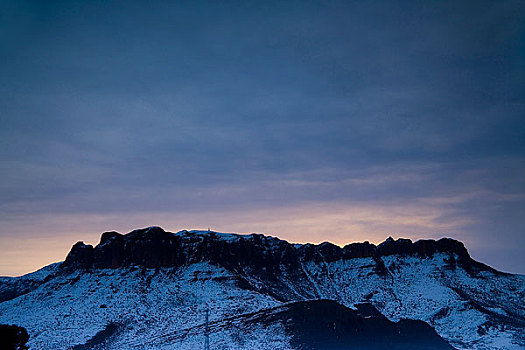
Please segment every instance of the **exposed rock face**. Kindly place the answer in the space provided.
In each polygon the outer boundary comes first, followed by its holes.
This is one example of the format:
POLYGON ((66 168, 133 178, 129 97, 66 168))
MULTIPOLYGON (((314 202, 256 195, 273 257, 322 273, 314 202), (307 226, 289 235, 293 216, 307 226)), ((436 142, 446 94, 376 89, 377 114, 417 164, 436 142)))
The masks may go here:
POLYGON ((74 244, 66 259, 67 261, 67 266, 70 267, 84 268, 93 265, 93 253, 94 249, 92 245, 87 245, 80 241, 74 244))
POLYGON ((175 268, 201 262, 207 262, 223 267, 236 274, 238 285, 246 289, 254 289, 270 295, 281 301, 320 297, 316 290, 312 290, 311 279, 304 271, 304 264, 313 263, 322 265, 340 260, 349 260, 357 258, 372 258, 375 273, 387 279, 390 275, 381 257, 393 255, 425 257, 429 257, 438 252, 449 254, 449 268, 454 269, 458 264, 468 271, 476 271, 490 268, 471 259, 467 251, 462 243, 451 239, 412 241, 405 239, 394 240, 390 238, 377 246, 368 242, 350 244, 342 248, 331 243, 294 245, 277 238, 258 234, 244 235, 224 234, 202 231, 183 231, 176 233, 167 232, 158 226, 135 230, 125 235, 115 232, 106 232, 102 234, 100 243, 95 247, 79 242, 75 244, 62 265, 62 269, 80 268, 85 269, 118 268, 130 266, 139 266, 147 268, 170 267, 175 268), (254 279, 263 283, 253 283, 254 279))
POLYGON ((389 255, 416 255, 422 257, 427 257, 431 256, 437 252, 448 253, 454 253, 462 257, 469 258, 469 255, 462 242, 448 238, 443 238, 437 241, 433 240, 420 240, 413 243, 408 239, 402 239, 394 240, 393 238, 389 237, 386 241, 377 246, 377 250, 380 255, 388 256, 389 255))
MULTIPOLYGON (((300 263, 311 261, 316 263, 367 257, 378 258, 391 255, 430 257, 437 253, 446 253, 458 257, 457 263, 470 268, 487 269, 490 267, 474 262, 470 257, 463 243, 449 238, 443 238, 439 240, 421 240, 414 243, 407 239, 394 240, 390 238, 377 246, 368 242, 349 244, 342 248, 333 244, 326 242, 319 245, 307 244, 295 246, 277 238, 255 234, 243 236, 217 234, 213 232, 194 232, 182 231, 176 234, 164 231, 161 227, 151 227, 133 231, 125 235, 115 232, 106 232, 102 234, 100 243, 94 248, 81 242, 75 244, 68 255, 62 267, 97 268, 116 268, 133 265, 151 268, 158 267, 175 267, 203 261, 211 262, 235 271, 240 267, 248 267, 257 271, 270 273, 283 265, 292 270, 300 267, 300 263)), ((378 259, 378 272, 383 270, 378 259)), ((450 262, 455 263, 455 259, 450 262)))

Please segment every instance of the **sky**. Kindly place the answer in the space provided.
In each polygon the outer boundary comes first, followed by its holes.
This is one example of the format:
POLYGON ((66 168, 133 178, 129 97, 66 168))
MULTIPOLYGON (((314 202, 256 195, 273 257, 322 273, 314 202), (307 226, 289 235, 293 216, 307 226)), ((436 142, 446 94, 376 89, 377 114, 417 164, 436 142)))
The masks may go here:
POLYGON ((20 275, 64 258, 76 240, 96 245, 102 231, 128 232, 136 228, 157 225, 171 231, 210 228, 220 232, 263 233, 294 242, 332 242, 340 245, 360 241, 381 242, 390 236, 414 239, 450 237, 463 241, 474 258, 505 272, 525 273, 525 5, 523 1, 116 1, 44 1, 1 0, 0 9, 0 275, 20 275))

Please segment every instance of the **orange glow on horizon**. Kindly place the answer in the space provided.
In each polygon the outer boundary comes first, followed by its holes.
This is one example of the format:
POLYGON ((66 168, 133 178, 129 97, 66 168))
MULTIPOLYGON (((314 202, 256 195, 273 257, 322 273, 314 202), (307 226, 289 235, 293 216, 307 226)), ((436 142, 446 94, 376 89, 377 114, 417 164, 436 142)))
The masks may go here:
POLYGON ((40 231, 36 234, 27 233, 37 224, 28 221, 26 226, 17 226, 7 235, 0 236, 0 243, 5 249, 0 258, 0 275, 16 276, 30 272, 54 262, 63 260, 74 243, 80 240, 90 244, 97 245, 101 232, 114 230, 125 234, 133 229, 157 225, 168 231, 176 232, 185 229, 205 229, 209 227, 214 231, 246 234, 255 232, 278 237, 293 243, 312 243, 316 244, 326 241, 342 246, 350 243, 367 241, 377 244, 385 240, 388 236, 409 238, 414 240, 422 238, 440 238, 444 236, 455 236, 460 232, 462 227, 471 221, 467 218, 441 220, 447 213, 440 208, 420 203, 410 206, 395 206, 331 203, 313 203, 309 205, 290 208, 268 208, 255 210, 195 213, 153 213, 93 215, 57 215, 40 218, 38 225, 40 231))

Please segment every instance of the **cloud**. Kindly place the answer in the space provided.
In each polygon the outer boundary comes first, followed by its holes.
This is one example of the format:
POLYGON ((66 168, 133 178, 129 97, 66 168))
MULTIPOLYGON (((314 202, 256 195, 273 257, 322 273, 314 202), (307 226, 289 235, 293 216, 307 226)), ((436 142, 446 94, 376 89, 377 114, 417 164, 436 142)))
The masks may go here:
MULTIPOLYGON (((56 2, 43 6, 36 3, 12 1, 4 4, 0 26, 0 139, 0 221, 6 223, 0 238, 25 226, 23 237, 38 231, 43 218, 107 217, 118 222, 142 212, 146 216, 172 212, 196 216, 247 211, 255 227, 235 226, 234 215, 223 227, 276 230, 294 222, 302 223, 305 241, 320 238, 309 217, 334 229, 340 225, 371 236, 388 228, 413 237, 445 229, 479 248, 505 241, 509 256, 518 256, 514 248, 523 235, 523 220, 516 213, 523 202, 523 170, 525 166, 523 127, 524 106, 522 41, 523 5, 520 1, 482 2, 473 7, 464 2, 382 2, 220 3, 208 2, 143 4, 131 1, 124 7, 117 3, 56 2), (280 213, 304 207, 304 218, 297 212, 272 220, 276 207, 280 213), (342 217, 350 212, 356 219, 351 222, 342 217)), ((524 266, 515 259, 501 264, 522 272, 524 266)), ((80 221, 91 229, 81 231, 88 235, 107 229, 80 221)))

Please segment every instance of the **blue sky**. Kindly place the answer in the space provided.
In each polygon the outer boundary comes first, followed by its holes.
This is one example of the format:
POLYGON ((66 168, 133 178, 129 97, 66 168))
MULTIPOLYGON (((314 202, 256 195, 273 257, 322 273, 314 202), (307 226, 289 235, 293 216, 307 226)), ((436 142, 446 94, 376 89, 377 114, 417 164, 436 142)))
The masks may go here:
POLYGON ((427 238, 453 237, 463 241, 475 258, 504 271, 524 273, 525 209, 525 7, 521 1, 381 1, 221 2, 3 1, 0 7, 0 242, 5 248, 0 257, 0 274, 19 274, 63 258, 76 239, 96 243, 100 232, 113 229, 125 232, 137 227, 159 225, 174 231, 187 228, 208 228, 232 232, 261 232, 298 242, 331 241, 340 244, 366 239, 377 243, 388 237, 427 238))

